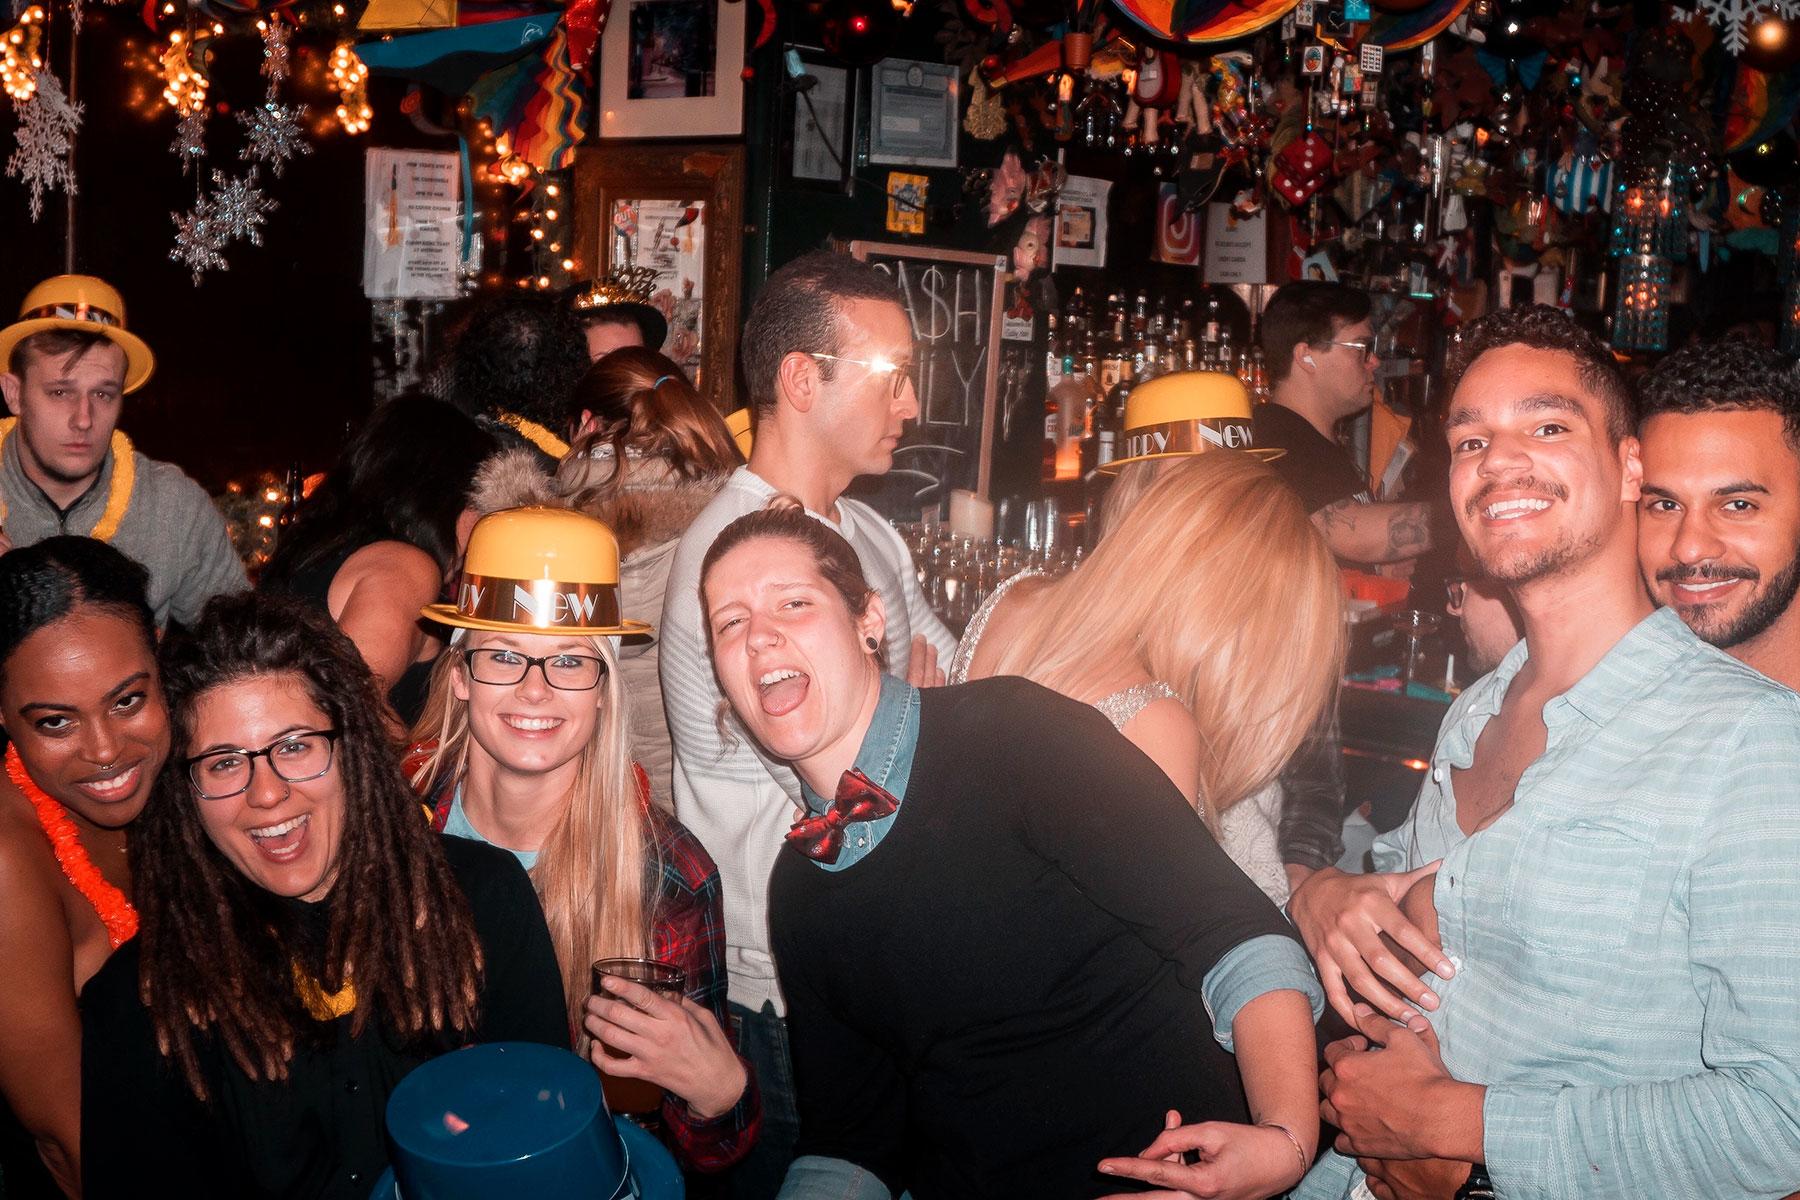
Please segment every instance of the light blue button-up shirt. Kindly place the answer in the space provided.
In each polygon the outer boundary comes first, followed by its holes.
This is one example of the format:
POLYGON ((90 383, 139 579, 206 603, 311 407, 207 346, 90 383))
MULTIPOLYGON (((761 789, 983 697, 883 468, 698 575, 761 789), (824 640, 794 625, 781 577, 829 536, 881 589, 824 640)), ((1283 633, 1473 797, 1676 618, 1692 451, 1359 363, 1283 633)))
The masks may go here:
MULTIPOLYGON (((1800 698, 1702 641, 1665 608, 1634 627, 1576 686, 1545 704, 1546 750, 1522 775, 1511 807, 1485 830, 1465 837, 1456 821, 1452 771, 1472 765, 1475 742, 1529 655, 1523 642, 1490 674, 1463 693, 1446 717, 1421 796, 1407 822, 1376 845, 1377 868, 1400 872, 1442 858, 1434 893, 1445 951, 1459 967, 1454 979, 1435 984, 1443 1005, 1430 1015, 1452 1076, 1487 1086, 1484 1115, 1486 1165, 1503 1200, 1630 1200, 1784 1196, 1800 1185, 1800 728, 1800 698)), ((1304 1180, 1296 1200, 1331 1200, 1351 1194, 1361 1176, 1352 1161, 1331 1153, 1304 1180)))

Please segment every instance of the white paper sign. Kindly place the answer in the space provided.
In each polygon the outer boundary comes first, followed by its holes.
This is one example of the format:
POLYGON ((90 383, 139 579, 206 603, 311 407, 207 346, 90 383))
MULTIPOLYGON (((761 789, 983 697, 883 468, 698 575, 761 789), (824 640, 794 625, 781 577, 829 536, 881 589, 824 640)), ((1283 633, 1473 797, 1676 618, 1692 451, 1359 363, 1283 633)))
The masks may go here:
POLYGON ((1057 267, 1075 266, 1100 268, 1106 266, 1107 212, 1111 181, 1095 178, 1070 175, 1058 196, 1054 238, 1054 262, 1057 267))
POLYGON ((461 295, 458 273, 461 253, 460 198, 461 173, 458 155, 453 152, 371 148, 365 154, 365 225, 363 290, 372 299, 422 298, 451 299, 461 295))
POLYGON ((1265 210, 1248 217, 1237 214, 1229 203, 1214 203, 1207 206, 1206 243, 1204 262, 1204 280, 1210 284, 1261 284, 1269 282, 1267 271, 1267 222, 1265 210))

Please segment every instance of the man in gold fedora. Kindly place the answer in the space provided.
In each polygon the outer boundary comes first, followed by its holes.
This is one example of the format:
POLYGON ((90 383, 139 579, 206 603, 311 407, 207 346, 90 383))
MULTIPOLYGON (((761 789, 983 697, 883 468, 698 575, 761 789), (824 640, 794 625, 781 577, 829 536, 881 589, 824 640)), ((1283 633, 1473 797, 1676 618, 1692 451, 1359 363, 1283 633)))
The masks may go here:
POLYGON ((0 384, 11 418, 0 422, 0 553, 63 533, 110 542, 149 571, 149 599, 159 624, 192 622, 211 596, 248 586, 222 518, 206 493, 177 467, 139 454, 117 426, 124 396, 140 388, 152 374, 155 359, 145 342, 127 329, 124 301, 113 287, 93 276, 62 275, 41 282, 27 294, 16 322, 0 330, 0 384))

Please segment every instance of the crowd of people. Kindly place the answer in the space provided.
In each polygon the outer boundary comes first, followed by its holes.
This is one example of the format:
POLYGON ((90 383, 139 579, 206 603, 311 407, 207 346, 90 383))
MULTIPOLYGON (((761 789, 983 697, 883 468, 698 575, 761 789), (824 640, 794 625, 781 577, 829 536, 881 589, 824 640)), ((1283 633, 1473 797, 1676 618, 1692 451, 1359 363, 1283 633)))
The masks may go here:
POLYGON ((751 412, 720 415, 659 347, 668 325, 624 280, 485 303, 422 392, 381 405, 344 449, 252 589, 206 496, 176 468, 138 455, 117 425, 155 361, 103 281, 69 275, 40 284, 1 336, 0 720, 8 745, 0 815, 0 1185, 5 1196, 367 1197, 388 1161, 385 1101, 414 1066, 470 1043, 526 1040, 566 1049, 652 1097, 635 1115, 670 1147, 696 1197, 868 1200, 1139 1195, 1399 1200, 1781 1197, 1800 1188, 1800 812, 1787 791, 1800 741, 1800 379, 1774 352, 1737 340, 1680 350, 1636 379, 1562 311, 1498 311, 1462 331, 1445 378, 1448 496, 1379 502, 1335 434, 1369 399, 1377 361, 1369 298, 1341 285, 1293 284, 1274 295, 1260 325, 1273 397, 1257 409, 1233 379, 1172 376, 1136 391, 1092 554, 1072 574, 1016 576, 955 637, 929 608, 900 535, 846 489, 887 469, 916 406, 911 325, 887 276, 846 256, 816 251, 780 268, 755 296, 741 344, 751 412), (1339 565, 1403 563, 1435 547, 1460 563, 1449 606, 1484 674, 1451 704, 1411 813, 1351 870, 1334 714, 1347 645, 1339 565), (670 967, 673 990, 596 969, 629 958, 670 967))

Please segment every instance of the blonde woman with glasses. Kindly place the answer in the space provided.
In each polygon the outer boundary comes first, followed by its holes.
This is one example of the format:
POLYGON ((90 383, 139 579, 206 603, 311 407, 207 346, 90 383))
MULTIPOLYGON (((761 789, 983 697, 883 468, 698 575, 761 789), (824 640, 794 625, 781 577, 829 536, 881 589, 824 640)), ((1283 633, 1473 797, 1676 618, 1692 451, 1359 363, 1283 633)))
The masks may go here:
POLYGON ((443 832, 505 847, 525 866, 541 901, 561 971, 575 1046, 609 1075, 662 1088, 661 1127, 687 1167, 717 1171, 741 1159, 755 1140, 761 1112, 753 1080, 727 1034, 721 891, 716 867, 690 833, 650 805, 647 778, 629 757, 618 653, 619 638, 648 634, 649 625, 620 616, 617 542, 603 522, 567 509, 538 507, 495 511, 476 524, 454 602, 429 606, 424 615, 455 630, 434 674, 408 769, 443 832), (604 994, 590 995, 590 965, 607 958, 650 959, 682 969, 685 994, 673 998, 616 977, 606 978, 604 994))

